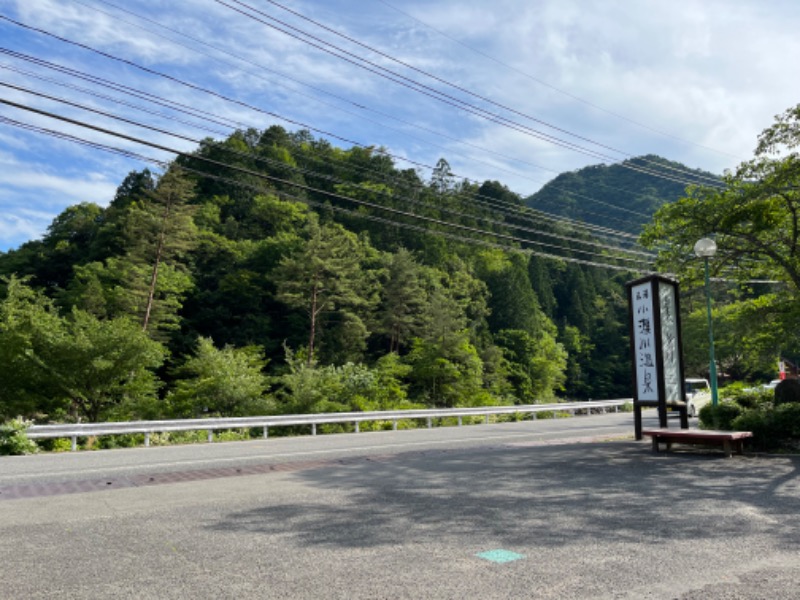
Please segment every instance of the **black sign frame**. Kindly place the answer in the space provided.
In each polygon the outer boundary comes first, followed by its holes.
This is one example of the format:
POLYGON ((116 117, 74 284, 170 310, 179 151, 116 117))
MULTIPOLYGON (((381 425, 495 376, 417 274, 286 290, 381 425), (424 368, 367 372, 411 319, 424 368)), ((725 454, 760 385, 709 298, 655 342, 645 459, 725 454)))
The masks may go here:
POLYGON ((660 427, 668 428, 667 414, 669 408, 679 411, 681 428, 688 429, 688 408, 684 383, 684 370, 678 281, 659 275, 652 275, 626 283, 629 308, 629 329, 634 408, 635 434, 637 440, 642 440, 642 408, 657 407, 660 427), (665 306, 664 299, 670 301, 665 306))

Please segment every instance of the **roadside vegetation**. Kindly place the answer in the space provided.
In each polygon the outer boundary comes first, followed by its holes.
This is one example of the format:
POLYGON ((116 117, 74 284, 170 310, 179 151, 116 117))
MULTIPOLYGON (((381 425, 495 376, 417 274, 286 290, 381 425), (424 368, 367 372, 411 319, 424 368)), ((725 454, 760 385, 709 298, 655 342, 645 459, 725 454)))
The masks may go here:
MULTIPOLYGON (((291 132, 275 127, 237 132, 222 142, 207 140, 158 175, 146 169, 128 174, 106 208, 88 202, 69 207, 53 220, 45 236, 0 256, 0 416, 3 448, 26 448, 23 423, 94 421, 541 403, 561 399, 618 398, 631 396, 625 284, 637 273, 604 269, 576 259, 588 237, 584 230, 549 221, 533 223, 522 211, 526 201, 497 181, 458 181, 443 158, 427 181, 415 170, 400 170, 381 148, 337 148, 305 131, 291 132), (536 242, 550 248, 547 258, 531 248, 501 247, 478 233, 456 235, 444 223, 475 231, 478 223, 512 239, 520 227, 536 227, 536 242), (411 203, 431 221, 425 232, 402 214, 411 203)), ((715 330, 720 371, 737 381, 772 380, 777 357, 800 357, 800 105, 786 111, 760 136, 754 158, 720 180, 725 186, 689 187, 681 199, 648 198, 647 207, 661 206, 643 232, 640 242, 659 253, 658 268, 681 280, 686 375, 704 375, 708 364, 701 262, 693 257, 692 246, 701 237, 714 236, 719 250, 712 263, 715 330)), ((798 438, 795 402, 762 400, 742 392, 703 420, 707 423, 748 424, 765 444, 798 438)), ((596 257, 613 266, 613 251, 595 248, 596 257)), ((608 184, 616 169, 595 169, 608 184)), ((590 167, 579 185, 590 185, 590 167)))
POLYGON ((748 391, 739 386, 733 386, 725 389, 720 402, 716 407, 708 404, 700 410, 700 422, 702 428, 719 430, 753 431, 753 439, 749 447, 761 451, 773 451, 796 452, 800 451, 800 380, 784 380, 774 390, 748 391))

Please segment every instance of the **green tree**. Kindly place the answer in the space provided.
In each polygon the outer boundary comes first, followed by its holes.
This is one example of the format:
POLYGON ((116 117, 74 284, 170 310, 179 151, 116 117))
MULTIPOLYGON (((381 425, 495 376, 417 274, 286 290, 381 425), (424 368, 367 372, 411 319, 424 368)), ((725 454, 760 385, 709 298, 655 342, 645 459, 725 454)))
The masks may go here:
POLYGON ((335 315, 351 328, 346 332, 352 334, 351 343, 363 346, 368 332, 358 311, 369 310, 375 288, 368 275, 362 268, 361 262, 364 257, 364 249, 356 236, 338 225, 320 225, 316 219, 310 219, 306 228, 308 240, 301 250, 283 258, 274 273, 279 299, 290 307, 301 310, 308 316, 308 349, 307 362, 310 366, 314 361, 318 335, 327 316, 335 315))
POLYGON ((715 235, 718 250, 712 265, 716 272, 727 272, 743 280, 757 278, 779 279, 791 286, 793 293, 800 291, 800 158, 795 148, 800 144, 800 105, 779 116, 775 124, 761 134, 754 159, 741 164, 736 171, 725 176, 723 188, 701 187, 690 188, 686 197, 659 210, 652 224, 646 228, 642 238, 643 243, 660 250, 659 261, 664 268, 693 273, 696 280, 703 263, 693 257, 693 244, 702 237, 715 235))
POLYGON ((511 329, 524 330, 534 334, 543 316, 536 293, 532 287, 528 276, 525 258, 522 254, 507 254, 500 251, 483 251, 480 256, 481 260, 480 274, 486 284, 490 294, 488 323, 492 331, 511 329))
POLYGON ((204 413, 226 417, 267 414, 273 410, 273 405, 267 396, 268 380, 263 372, 267 364, 260 348, 254 347, 235 348, 228 346, 218 350, 210 338, 199 338, 196 350, 178 370, 179 378, 174 391, 168 398, 173 410, 178 416, 193 416, 204 413))
POLYGON ((431 188, 438 194, 444 194, 452 190, 454 186, 454 177, 450 165, 446 159, 440 158, 432 172, 430 183, 431 188))
MULTIPOLYGON (((159 287, 159 273, 162 266, 186 253, 192 246, 196 238, 196 232, 192 217, 193 208, 188 204, 193 195, 193 184, 177 169, 170 169, 162 176, 154 192, 148 194, 148 202, 135 207, 130 213, 128 235, 133 247, 129 250, 129 255, 134 261, 148 266, 150 273, 147 283, 145 297, 142 309, 142 328, 146 332, 151 321, 159 287)), ((140 283, 136 277, 131 283, 140 283)), ((138 289, 142 283, 131 288, 138 289)))
POLYGON ((86 312, 75 308, 65 317, 60 316, 52 302, 20 281, 12 278, 8 283, 8 292, 0 310, 0 346, 6 355, 0 367, 3 371, 5 411, 22 403, 26 414, 39 413, 56 414, 66 410, 74 416, 97 422, 111 408, 127 402, 136 402, 155 397, 159 385, 153 371, 163 363, 165 352, 160 344, 148 338, 135 323, 125 318, 101 320, 86 312))
POLYGON ((396 252, 387 256, 386 279, 381 292, 381 301, 378 317, 378 331, 389 338, 389 352, 399 352, 400 348, 412 337, 422 335, 421 331, 425 324, 423 312, 426 304, 426 293, 420 281, 420 269, 410 252, 403 247, 396 252))
MULTIPOLYGON (((723 177, 724 187, 690 187, 685 197, 660 209, 642 235, 642 243, 659 251, 660 269, 678 273, 684 284, 684 293, 703 282, 703 261, 694 257, 693 246, 699 238, 713 236, 717 245, 717 255, 709 262, 713 275, 730 281, 724 288, 716 287, 714 297, 718 304, 732 300, 751 305, 745 312, 762 325, 777 314, 781 317, 770 325, 774 361, 784 352, 795 353, 798 346, 797 325, 800 320, 797 300, 800 295, 800 154, 796 151, 800 143, 800 104, 777 117, 776 122, 760 135, 754 157, 723 177), (757 303, 754 299, 764 292, 763 286, 751 283, 752 280, 772 280, 780 283, 772 286, 770 302, 757 303)), ((738 320, 737 330, 731 339, 752 340, 753 335, 745 320, 738 320)), ((753 365, 755 355, 745 360, 753 365)), ((763 337, 758 345, 765 347, 763 337)), ((726 323, 733 326, 734 319, 726 323)), ((734 312, 742 312, 741 306, 734 312)))

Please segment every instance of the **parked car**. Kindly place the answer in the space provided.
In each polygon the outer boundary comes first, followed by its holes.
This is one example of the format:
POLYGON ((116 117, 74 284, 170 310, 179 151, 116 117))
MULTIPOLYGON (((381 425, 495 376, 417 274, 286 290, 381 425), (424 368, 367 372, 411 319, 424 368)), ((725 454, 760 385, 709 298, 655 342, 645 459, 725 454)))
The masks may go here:
POLYGON ((781 381, 780 379, 775 379, 766 384, 762 384, 756 387, 744 388, 743 391, 753 393, 758 392, 769 391, 774 390, 781 381))
POLYGON ((711 401, 711 392, 710 385, 707 379, 695 378, 686 378, 685 383, 686 400, 688 407, 688 415, 695 418, 698 414, 700 409, 711 401))

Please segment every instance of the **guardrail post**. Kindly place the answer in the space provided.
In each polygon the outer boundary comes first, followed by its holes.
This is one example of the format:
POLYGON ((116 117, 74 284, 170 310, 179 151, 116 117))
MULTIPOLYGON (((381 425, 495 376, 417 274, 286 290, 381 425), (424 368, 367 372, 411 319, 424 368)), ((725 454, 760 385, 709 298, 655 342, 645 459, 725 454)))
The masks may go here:
POLYGON ((77 436, 72 436, 71 439, 71 451, 77 451, 77 436))
POLYGON ((458 426, 462 426, 463 423, 461 422, 463 421, 462 416, 458 416, 458 426))
POLYGON ((150 432, 145 432, 144 441, 144 445, 145 447, 149 447, 150 445, 150 432))
POLYGON ((427 422, 427 428, 430 429, 432 428, 432 419, 429 417, 428 416, 426 420, 427 422))
POLYGON ((266 439, 268 438, 268 426, 264 426, 263 429, 263 438, 266 439))
POLYGON ((489 424, 489 415, 488 412, 485 416, 485 424, 489 424))
POLYGON ((393 421, 393 431, 397 431, 398 427, 398 422, 395 418, 393 421))
POLYGON ((312 423, 312 435, 315 436, 317 435, 317 430, 316 423, 312 423))
POLYGON ((358 433, 360 432, 360 422, 356 421, 355 424, 355 432, 358 433))
POLYGON ((210 443, 214 442, 213 441, 213 430, 208 430, 207 435, 207 441, 210 443))
POLYGON ((536 412, 532 412, 531 414, 532 418, 532 420, 536 420, 537 418, 537 414, 536 412))

